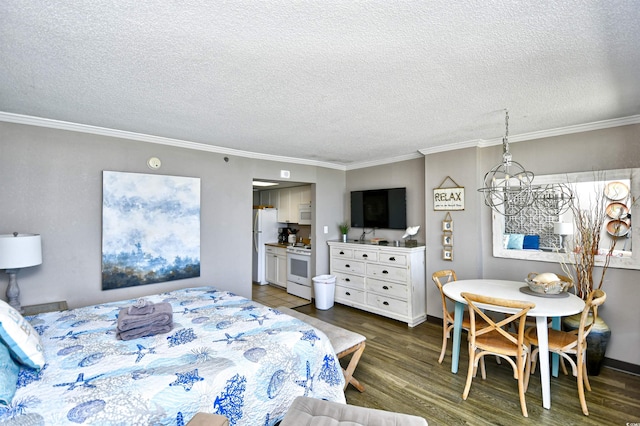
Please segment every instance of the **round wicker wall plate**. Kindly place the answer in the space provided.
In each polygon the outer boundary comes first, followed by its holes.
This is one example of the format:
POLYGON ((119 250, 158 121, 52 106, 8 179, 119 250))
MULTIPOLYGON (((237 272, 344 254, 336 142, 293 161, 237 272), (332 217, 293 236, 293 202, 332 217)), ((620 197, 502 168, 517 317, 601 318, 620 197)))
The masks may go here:
POLYGON ((627 185, 622 182, 616 181, 607 184, 604 190, 605 196, 611 200, 618 201, 626 198, 629 194, 629 189, 627 185))
POLYGON ((606 209, 606 215, 612 219, 620 219, 624 218, 628 215, 629 209, 625 204, 617 202, 609 204, 606 209))
POLYGON ((625 235, 629 232, 630 226, 628 223, 622 220, 613 220, 608 222, 606 226, 607 231, 610 235, 619 237, 625 235))

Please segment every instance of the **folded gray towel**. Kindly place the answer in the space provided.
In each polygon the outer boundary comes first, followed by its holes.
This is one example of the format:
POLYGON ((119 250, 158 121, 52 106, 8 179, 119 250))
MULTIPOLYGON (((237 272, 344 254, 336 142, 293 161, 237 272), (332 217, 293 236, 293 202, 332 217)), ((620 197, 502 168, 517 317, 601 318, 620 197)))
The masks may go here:
POLYGON ((154 309, 154 303, 143 298, 139 298, 133 305, 128 308, 128 315, 146 315, 152 313, 154 309))
POLYGON ((117 331, 116 338, 120 340, 130 340, 143 337, 150 336, 158 334, 167 333, 172 330, 172 323, 168 324, 162 325, 157 325, 151 324, 149 325, 131 329, 124 331, 117 331))
POLYGON ((151 305, 153 309, 150 313, 143 315, 132 315, 128 313, 128 308, 121 308, 118 315, 117 327, 120 332, 151 325, 159 326, 170 325, 172 324, 172 315, 173 313, 171 304, 164 302, 151 305))

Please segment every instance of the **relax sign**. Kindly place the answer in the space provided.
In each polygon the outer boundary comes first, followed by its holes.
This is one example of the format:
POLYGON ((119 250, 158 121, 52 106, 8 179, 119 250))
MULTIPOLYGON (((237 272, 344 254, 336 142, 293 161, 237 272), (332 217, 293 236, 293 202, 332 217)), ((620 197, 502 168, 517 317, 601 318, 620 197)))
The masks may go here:
POLYGON ((434 210, 438 211, 441 210, 464 210, 464 187, 455 187, 451 188, 437 188, 433 190, 434 195, 433 196, 434 210))

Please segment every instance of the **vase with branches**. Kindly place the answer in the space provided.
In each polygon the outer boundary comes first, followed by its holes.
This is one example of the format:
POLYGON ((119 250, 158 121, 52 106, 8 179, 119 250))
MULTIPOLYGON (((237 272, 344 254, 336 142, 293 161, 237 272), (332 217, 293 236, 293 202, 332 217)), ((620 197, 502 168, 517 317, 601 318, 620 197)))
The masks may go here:
POLYGON ((596 185, 592 195, 586 203, 577 196, 573 196, 570 208, 573 215, 574 227, 573 244, 566 254, 561 254, 561 265, 563 272, 573 280, 576 295, 585 300, 593 290, 602 288, 606 273, 608 269, 621 233, 620 227, 624 223, 621 216, 611 218, 607 213, 608 201, 601 185, 596 185), (614 224, 605 247, 601 248, 603 229, 610 218, 614 224), (599 277, 595 270, 596 266, 601 267, 599 277), (603 262, 597 262, 600 258, 603 262))
MULTIPOLYGON (((609 201, 604 190, 604 185, 594 185, 594 191, 587 204, 573 193, 570 209, 572 211, 575 231, 571 249, 564 254, 560 263, 563 271, 567 275, 573 280, 576 296, 586 299, 592 291, 602 288, 612 258, 615 254, 615 248, 623 233, 620 226, 628 224, 622 220, 627 213, 622 211, 618 212, 617 217, 608 210, 609 201), (606 226, 608 231, 607 243, 602 241, 603 231, 606 226), (596 271, 596 267, 600 267, 599 277, 596 271), (613 226, 607 228, 608 223, 613 226)), ((587 370, 589 375, 598 375, 603 362, 611 332, 612 331, 599 315, 587 339, 587 370)), ((575 330, 579 324, 579 314, 563 318, 563 327, 567 330, 575 330)), ((598 176, 600 181, 604 181, 603 176, 598 176)), ((631 205, 636 204, 634 199, 631 205)))

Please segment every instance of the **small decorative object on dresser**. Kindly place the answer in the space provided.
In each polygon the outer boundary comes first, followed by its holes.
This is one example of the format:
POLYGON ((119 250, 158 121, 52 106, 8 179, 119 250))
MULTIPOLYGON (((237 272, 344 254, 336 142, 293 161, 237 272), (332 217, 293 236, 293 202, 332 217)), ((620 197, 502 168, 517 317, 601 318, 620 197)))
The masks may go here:
POLYGON ((420 224, 416 226, 412 226, 407 228, 402 238, 405 239, 405 246, 408 247, 416 247, 417 245, 417 240, 412 239, 418 232, 420 228, 420 224))
POLYGON ((347 236, 349 229, 350 231, 350 226, 348 222, 346 221, 343 222, 338 225, 338 226, 341 233, 341 237, 343 242, 347 242, 347 236))

